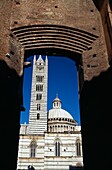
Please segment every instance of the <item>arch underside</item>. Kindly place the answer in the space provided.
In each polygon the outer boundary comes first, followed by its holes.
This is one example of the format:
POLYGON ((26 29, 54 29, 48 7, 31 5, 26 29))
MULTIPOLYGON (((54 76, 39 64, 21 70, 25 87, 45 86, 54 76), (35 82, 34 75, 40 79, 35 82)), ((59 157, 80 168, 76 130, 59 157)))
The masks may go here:
POLYGON ((12 37, 13 36, 14 36, 24 49, 25 51, 29 50, 38 49, 55 49, 68 51, 74 53, 81 54, 90 47, 93 42, 94 41, 95 41, 98 36, 88 32, 74 28, 64 26, 50 25, 32 25, 28 26, 25 26, 16 28, 11 30, 12 37))

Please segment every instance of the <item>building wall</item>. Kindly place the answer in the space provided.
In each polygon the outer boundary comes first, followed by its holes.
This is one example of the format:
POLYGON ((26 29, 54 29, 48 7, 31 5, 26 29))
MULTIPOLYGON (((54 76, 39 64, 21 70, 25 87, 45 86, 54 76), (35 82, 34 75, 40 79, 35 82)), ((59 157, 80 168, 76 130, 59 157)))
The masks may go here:
POLYGON ((110 63, 112 59, 112 4, 111 0, 105 0, 101 6, 100 4, 100 10, 102 21, 104 31, 105 35, 106 44, 108 52, 108 56, 110 63))
POLYGON ((17 169, 27 169, 28 165, 32 165, 36 170, 41 169, 47 170, 58 169, 60 170, 60 168, 64 170, 68 170, 70 165, 75 166, 79 163, 83 166, 82 144, 81 135, 81 134, 76 132, 77 133, 72 134, 68 133, 45 133, 45 136, 41 136, 37 135, 36 136, 28 135, 20 135, 19 145, 18 156, 18 162, 17 169), (37 145, 36 150, 36 154, 34 158, 31 158, 30 153, 30 144, 32 140, 36 141, 37 145), (56 139, 59 139, 61 143, 60 152, 60 156, 58 157, 55 156, 55 143, 56 139), (80 139, 81 143, 81 157, 77 156, 76 149, 76 140, 79 139, 80 139))
POLYGON ((28 165, 32 165, 36 168, 34 169, 40 169, 41 166, 41 169, 44 169, 44 165, 43 167, 44 163, 44 137, 42 136, 34 136, 24 135, 20 135, 19 145, 18 154, 18 160, 17 169, 28 169, 28 165), (35 157, 31 158, 30 153, 30 147, 31 141, 36 141, 37 146, 36 147, 36 153, 35 157))

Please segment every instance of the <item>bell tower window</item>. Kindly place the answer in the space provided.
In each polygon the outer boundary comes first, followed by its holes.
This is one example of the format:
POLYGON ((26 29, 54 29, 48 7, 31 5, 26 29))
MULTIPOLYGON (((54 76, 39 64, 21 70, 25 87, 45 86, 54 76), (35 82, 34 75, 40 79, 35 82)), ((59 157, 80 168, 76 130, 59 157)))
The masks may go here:
POLYGON ((39 82, 43 82, 44 76, 39 76, 37 75, 36 77, 36 81, 39 82))
POLYGON ((37 94, 36 99, 37 100, 41 100, 42 98, 42 94, 37 94))
POLYGON ((37 110, 40 110, 40 104, 37 104, 37 110))
POLYGON ((43 85, 36 85, 36 91, 43 91, 43 85))
POLYGON ((41 119, 40 118, 40 114, 38 112, 37 114, 37 120, 41 119))

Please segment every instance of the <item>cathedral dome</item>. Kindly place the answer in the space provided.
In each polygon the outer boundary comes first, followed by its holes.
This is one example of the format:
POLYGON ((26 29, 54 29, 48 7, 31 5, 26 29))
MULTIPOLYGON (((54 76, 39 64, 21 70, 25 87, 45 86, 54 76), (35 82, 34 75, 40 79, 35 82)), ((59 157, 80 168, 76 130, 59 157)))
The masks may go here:
POLYGON ((48 118, 50 119, 53 118, 53 119, 56 118, 62 118, 73 119, 73 117, 69 114, 71 113, 69 113, 65 110, 61 108, 61 101, 57 96, 53 101, 53 108, 49 110, 48 118))
POLYGON ((65 110, 61 108, 61 101, 57 96, 53 101, 53 108, 49 110, 48 115, 48 131, 51 132, 55 132, 64 133, 62 132, 66 133, 65 132, 67 133, 71 131, 73 132, 73 130, 74 132, 77 125, 77 123, 73 118, 70 113, 69 113, 65 110))
POLYGON ((54 108, 50 110, 49 109, 49 113, 48 117, 49 119, 54 118, 64 118, 73 119, 73 117, 66 111, 64 109, 58 108, 54 109, 54 108))

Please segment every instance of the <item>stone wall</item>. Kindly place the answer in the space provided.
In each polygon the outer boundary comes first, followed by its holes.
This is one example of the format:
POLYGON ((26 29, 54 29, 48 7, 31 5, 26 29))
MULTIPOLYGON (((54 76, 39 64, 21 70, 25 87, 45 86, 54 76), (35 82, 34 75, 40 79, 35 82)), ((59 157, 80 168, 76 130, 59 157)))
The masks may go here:
POLYGON ((100 14, 97 8, 94 4, 92 0, 68 0, 32 0, 14 0, 16 1, 8 0, 4 0, 1 2, 1 6, 0 10, 2 14, 2 18, 1 23, 2 27, 0 35, 2 44, 1 45, 1 59, 4 59, 10 67, 14 68, 20 76, 22 74, 23 70, 24 51, 35 49, 43 49, 47 48, 47 51, 52 48, 56 52, 58 48, 64 51, 73 52, 73 59, 77 61, 77 54, 80 54, 82 57, 82 66, 85 80, 90 80, 93 76, 97 76, 101 72, 105 70, 109 67, 108 62, 108 56, 104 36, 100 14), (6 57, 7 52, 10 57, 6 57))

